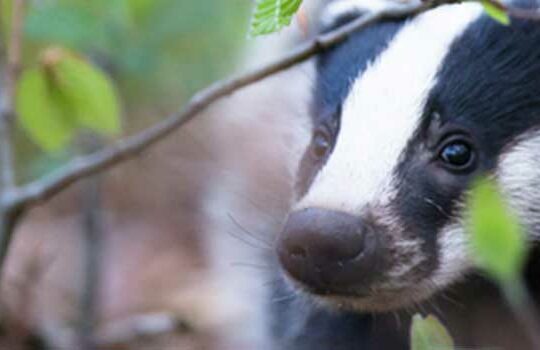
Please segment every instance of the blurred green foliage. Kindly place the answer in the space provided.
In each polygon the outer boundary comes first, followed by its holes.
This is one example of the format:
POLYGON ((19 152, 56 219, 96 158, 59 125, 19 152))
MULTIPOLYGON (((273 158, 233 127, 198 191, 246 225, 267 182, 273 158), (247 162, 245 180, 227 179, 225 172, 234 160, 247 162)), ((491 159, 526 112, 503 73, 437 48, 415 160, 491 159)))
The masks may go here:
POLYGON ((472 250, 471 254, 477 265, 488 273, 492 278, 503 286, 508 283, 512 284, 520 280, 521 275, 527 254, 526 253, 527 248, 525 238, 525 232, 516 216, 508 205, 506 200, 493 180, 483 177, 474 184, 467 201, 468 216, 468 228, 470 235, 470 241, 472 250))
POLYGON ((445 327, 435 316, 431 315, 424 317, 419 314, 413 315, 410 332, 411 346, 411 350, 450 350, 454 349, 454 344, 452 338, 445 327))
MULTIPOLYGON (((234 70, 246 41, 252 4, 250 0, 28 0, 24 29, 24 63, 26 67, 36 66, 41 50, 54 46, 65 47, 86 57, 106 71, 113 79, 121 97, 121 103, 125 112, 124 123, 127 132, 131 132, 165 116, 182 105, 193 93, 234 70)), ((51 155, 44 155, 27 139, 27 135, 18 131, 16 138, 20 172, 23 178, 34 177, 57 166, 59 161, 51 155), (39 173, 35 172, 33 163, 39 163, 39 173), (51 168, 42 166, 51 163, 51 168)), ((0 52, 5 44, 9 28, 10 0, 2 0, 0 34, 0 52)))
MULTIPOLYGON (((136 108, 138 104, 176 105, 195 91, 233 68, 237 54, 245 38, 248 25, 250 0, 90 0, 42 0, 33 2, 28 12, 25 25, 26 41, 35 48, 51 45, 61 45, 88 55, 110 72, 117 81, 127 101, 126 105, 136 108)), ((27 57, 33 59, 32 50, 29 50, 27 57)))

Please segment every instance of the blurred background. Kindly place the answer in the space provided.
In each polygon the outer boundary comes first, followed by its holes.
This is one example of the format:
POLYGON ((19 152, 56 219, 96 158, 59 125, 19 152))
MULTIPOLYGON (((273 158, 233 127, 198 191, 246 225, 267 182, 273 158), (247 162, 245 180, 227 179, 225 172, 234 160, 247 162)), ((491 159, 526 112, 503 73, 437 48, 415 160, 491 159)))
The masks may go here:
MULTIPOLYGON (((0 349, 255 349, 260 347, 265 330, 260 318, 264 318, 265 293, 272 282, 270 260, 260 257, 271 254, 272 241, 287 212, 295 166, 307 140, 309 89, 311 82, 311 63, 307 63, 238 92, 218 103, 173 136, 130 161, 69 188, 54 199, 31 211, 17 229, 1 291, 0 349)), ((27 2, 24 30, 24 64, 31 67, 45 48, 61 46, 81 54, 109 75, 118 91, 122 107, 122 132, 125 136, 139 131, 179 109, 193 93, 217 79, 264 64, 311 35, 318 0, 307 1, 300 20, 282 33, 266 38, 248 39, 249 19, 253 3, 249 0, 32 0, 27 2)), ((90 149, 84 135, 73 146, 52 154, 43 152, 20 130, 16 129, 17 179, 22 183, 42 176, 82 152, 105 146, 112 140, 92 140, 90 149)), ((0 8, 2 19, 0 49, 1 57, 5 57, 6 27, 10 24, 5 0, 0 8)))

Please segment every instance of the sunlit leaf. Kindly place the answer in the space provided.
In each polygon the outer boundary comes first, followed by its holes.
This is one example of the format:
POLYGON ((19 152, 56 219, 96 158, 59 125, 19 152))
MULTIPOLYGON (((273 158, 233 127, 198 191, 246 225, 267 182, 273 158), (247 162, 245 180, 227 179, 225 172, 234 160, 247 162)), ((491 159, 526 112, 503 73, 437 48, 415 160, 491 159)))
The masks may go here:
POLYGON ((505 283, 519 277, 525 260, 526 252, 525 236, 522 228, 519 223, 518 219, 507 205, 505 200, 493 181, 488 179, 482 179, 475 184, 469 196, 467 206, 468 210, 469 228, 471 238, 472 254, 478 265, 498 281, 505 283))
POLYGON ((303 0, 258 0, 252 17, 250 35, 255 36, 273 33, 290 24, 291 20, 298 10, 303 0))
POLYGON ((64 57, 56 63, 54 68, 56 83, 62 94, 71 107, 78 126, 82 126, 106 135, 113 135, 119 133, 120 129, 120 114, 117 95, 112 84, 106 75, 98 69, 84 60, 75 56, 68 54, 64 54, 64 57))
POLYGON ((483 7, 485 12, 492 18, 498 22, 504 25, 509 25, 511 21, 509 16, 502 6, 499 7, 494 4, 491 0, 481 0, 481 3, 483 7))
POLYGON ((440 322, 437 318, 431 315, 424 318, 421 315, 417 314, 413 317, 410 333, 411 341, 411 350, 450 350, 454 349, 454 344, 452 339, 445 327, 440 322))
POLYGON ((69 118, 62 102, 56 91, 53 89, 45 71, 40 68, 33 68, 24 72, 20 78, 17 90, 16 107, 18 114, 18 120, 21 126, 32 140, 39 146, 48 152, 55 152, 67 146, 75 130, 75 123, 69 118))
POLYGON ((80 128, 87 128, 104 135, 112 135, 120 132, 120 124, 118 100, 112 84, 102 72, 84 60, 63 49, 56 48, 45 51, 40 65, 25 72, 22 76, 17 89, 17 102, 16 106, 19 117, 20 124, 34 142, 48 152, 56 152, 67 146, 80 128))

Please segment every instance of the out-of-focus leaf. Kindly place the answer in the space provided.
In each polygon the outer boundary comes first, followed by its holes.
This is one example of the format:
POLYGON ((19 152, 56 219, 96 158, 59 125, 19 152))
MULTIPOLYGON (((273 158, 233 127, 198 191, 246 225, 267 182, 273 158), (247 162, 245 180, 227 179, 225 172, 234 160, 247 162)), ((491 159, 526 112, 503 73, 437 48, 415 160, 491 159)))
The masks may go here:
POLYGON ((291 20, 298 10, 303 0, 259 0, 257 3, 252 17, 250 34, 253 36, 263 35, 273 33, 290 24, 291 20))
POLYGON ((78 126, 86 127, 102 134, 111 135, 119 133, 120 129, 120 113, 117 95, 111 82, 105 74, 98 69, 82 59, 64 52, 63 58, 58 61, 53 69, 57 85, 65 100, 71 107, 78 126))
POLYGON ((36 51, 52 45, 64 46, 97 60, 111 74, 135 111, 144 105, 160 106, 164 108, 172 108, 193 93, 237 66, 237 58, 242 49, 252 1, 192 0, 36 0, 28 1, 30 22, 25 29, 25 60, 36 56, 36 51))
POLYGON ((429 315, 424 318, 421 315, 417 314, 413 316, 410 333, 411 343, 411 350, 450 350, 454 349, 454 344, 452 338, 446 329, 435 316, 429 315))
POLYGON ((507 12, 502 8, 495 5, 489 0, 481 0, 481 3, 483 7, 485 12, 492 18, 498 22, 504 25, 509 25, 511 21, 509 16, 507 12))
POLYGON ((67 112, 59 96, 54 90, 46 72, 40 67, 36 67, 25 71, 20 78, 17 90, 16 107, 18 114, 18 120, 21 126, 32 140, 39 146, 48 152, 55 152, 67 146, 75 130, 75 124, 66 116, 67 112))
POLYGON ((505 200, 493 181, 488 179, 480 179, 474 186, 469 196, 467 204, 472 253, 478 265, 498 281, 504 283, 517 279, 521 273, 526 255, 525 235, 518 219, 507 205, 505 200))
POLYGON ((48 152, 56 152, 66 147, 80 128, 88 128, 101 134, 110 135, 118 133, 120 129, 119 107, 117 97, 112 85, 106 76, 100 71, 82 59, 63 49, 55 48, 47 50, 43 57, 41 65, 27 71, 22 75, 17 92, 17 102, 16 106, 21 126, 28 134, 34 142, 48 152))

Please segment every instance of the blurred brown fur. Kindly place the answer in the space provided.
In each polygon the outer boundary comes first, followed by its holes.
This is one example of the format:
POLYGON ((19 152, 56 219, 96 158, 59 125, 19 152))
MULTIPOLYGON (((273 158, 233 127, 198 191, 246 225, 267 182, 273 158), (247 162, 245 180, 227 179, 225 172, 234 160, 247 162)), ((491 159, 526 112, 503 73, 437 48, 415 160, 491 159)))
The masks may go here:
MULTIPOLYGON (((238 349, 236 340, 227 340, 231 328, 224 329, 244 320, 244 310, 239 310, 227 297, 228 289, 239 286, 220 285, 223 272, 230 281, 236 280, 229 273, 243 275, 244 271, 226 258, 215 258, 216 249, 233 253, 236 245, 244 250, 243 230, 275 231, 286 212, 290 191, 293 161, 300 153, 299 125, 306 122, 304 107, 307 97, 298 93, 309 81, 309 67, 304 67, 268 80, 225 99, 185 128, 147 153, 108 172, 102 178, 102 215, 105 234, 101 278, 98 341, 106 349, 137 349, 148 343, 163 349, 168 341, 180 349, 210 349, 217 344, 217 349, 225 349, 229 341, 232 348, 238 349), (145 334, 144 315, 162 317, 163 332, 149 324, 150 340, 145 334), (168 328, 167 318, 184 326, 168 328), (210 242, 219 234, 217 247, 210 242), (284 81, 288 82, 286 91, 281 91, 284 81)), ((76 348, 75 332, 82 281, 82 250, 81 229, 82 186, 76 185, 29 214, 17 230, 15 242, 10 252, 2 299, 12 318, 24 332, 41 336, 55 348, 76 348)), ((252 278, 253 273, 247 272, 243 278, 252 278)), ((25 334, 17 334, 15 338, 22 340, 25 334)))

